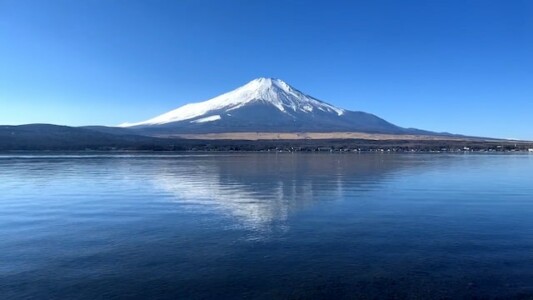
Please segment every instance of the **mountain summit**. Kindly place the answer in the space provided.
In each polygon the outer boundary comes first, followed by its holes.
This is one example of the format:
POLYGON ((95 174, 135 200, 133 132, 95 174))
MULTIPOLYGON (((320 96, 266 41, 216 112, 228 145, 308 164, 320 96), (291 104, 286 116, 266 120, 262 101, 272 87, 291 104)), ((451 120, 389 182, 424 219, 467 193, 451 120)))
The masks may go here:
POLYGON ((279 79, 269 78, 258 78, 234 90, 203 102, 188 104, 148 120, 135 123, 124 123, 119 127, 129 127, 153 133, 209 133, 232 132, 358 132, 400 134, 411 133, 412 129, 405 129, 392 124, 374 115, 363 112, 351 111, 339 108, 305 94, 279 79))

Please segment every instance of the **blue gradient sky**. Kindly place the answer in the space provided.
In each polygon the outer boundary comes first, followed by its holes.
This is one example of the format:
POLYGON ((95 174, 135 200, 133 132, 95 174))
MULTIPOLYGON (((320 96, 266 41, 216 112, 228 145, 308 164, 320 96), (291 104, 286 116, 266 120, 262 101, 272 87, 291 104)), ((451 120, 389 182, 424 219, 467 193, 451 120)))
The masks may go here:
POLYGON ((143 120, 190 102, 205 100, 235 88, 257 77, 276 77, 313 96, 343 108, 371 112, 401 126, 474 135, 510 138, 533 139, 533 1, 467 1, 232 1, 143 1, 121 0, 52 1, 0 0, 0 124, 47 123, 74 125, 104 124, 109 125, 143 120))

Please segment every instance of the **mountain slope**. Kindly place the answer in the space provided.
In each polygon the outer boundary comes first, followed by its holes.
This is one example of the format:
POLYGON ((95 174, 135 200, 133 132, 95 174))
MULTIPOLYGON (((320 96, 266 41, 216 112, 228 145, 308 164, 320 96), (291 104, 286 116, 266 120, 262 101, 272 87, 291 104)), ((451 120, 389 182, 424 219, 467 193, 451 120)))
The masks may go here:
POLYGON ((429 132, 407 129, 397 126, 369 113, 345 110, 319 100, 303 93, 279 79, 265 78, 258 78, 237 89, 214 98, 203 102, 188 104, 154 118, 142 122, 121 124, 120 127, 127 127, 146 134, 205 133, 236 132, 358 132, 400 134, 428 134, 429 132))

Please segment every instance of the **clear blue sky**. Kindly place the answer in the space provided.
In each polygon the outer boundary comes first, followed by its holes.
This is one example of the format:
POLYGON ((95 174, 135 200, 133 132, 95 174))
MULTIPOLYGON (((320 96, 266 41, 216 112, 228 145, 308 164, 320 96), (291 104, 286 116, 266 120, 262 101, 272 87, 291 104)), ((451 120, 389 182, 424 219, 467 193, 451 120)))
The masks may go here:
POLYGON ((49 1, 0 0, 0 124, 49 123, 72 125, 104 124, 109 125, 144 120, 189 102, 202 101, 237 87, 257 77, 276 77, 317 98, 347 109, 371 112, 401 126, 474 135, 510 138, 533 139, 533 1, 448 0, 436 1, 251 1, 216 1, 192 0, 188 1, 78 0, 49 1))

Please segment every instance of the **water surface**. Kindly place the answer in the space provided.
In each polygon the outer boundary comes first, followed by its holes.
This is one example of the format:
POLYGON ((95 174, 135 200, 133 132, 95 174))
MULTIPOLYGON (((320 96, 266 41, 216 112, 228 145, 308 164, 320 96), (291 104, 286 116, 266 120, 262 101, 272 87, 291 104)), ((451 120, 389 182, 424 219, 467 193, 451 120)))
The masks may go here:
POLYGON ((2 299, 111 299, 132 298, 173 299, 277 298, 302 299, 408 299, 533 298, 533 155, 397 154, 164 154, 78 155, 77 154, 0 154, 0 293, 2 299))

